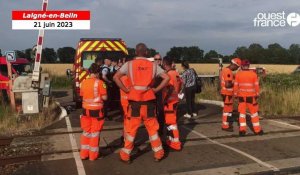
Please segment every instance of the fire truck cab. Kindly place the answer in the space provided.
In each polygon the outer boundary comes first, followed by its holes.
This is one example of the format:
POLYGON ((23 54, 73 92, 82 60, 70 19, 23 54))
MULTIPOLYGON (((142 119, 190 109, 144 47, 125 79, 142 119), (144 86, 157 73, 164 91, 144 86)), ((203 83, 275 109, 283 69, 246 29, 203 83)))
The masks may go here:
MULTIPOLYGON (((27 71, 29 71, 25 69, 30 69, 30 63, 27 59, 23 58, 16 58, 18 59, 14 62, 11 62, 12 66, 12 73, 15 77, 19 75, 21 75, 27 71)), ((8 88, 8 82, 9 80, 7 66, 6 58, 4 57, 0 57, 0 90, 7 90, 8 88)))
POLYGON ((125 43, 122 39, 116 38, 81 38, 78 44, 74 62, 72 74, 74 79, 73 88, 73 99, 76 103, 76 107, 81 107, 82 100, 80 96, 80 86, 83 80, 89 76, 88 70, 91 64, 95 62, 96 58, 104 59, 106 58, 117 59, 115 60, 121 59, 127 56, 128 54, 127 48, 125 43))

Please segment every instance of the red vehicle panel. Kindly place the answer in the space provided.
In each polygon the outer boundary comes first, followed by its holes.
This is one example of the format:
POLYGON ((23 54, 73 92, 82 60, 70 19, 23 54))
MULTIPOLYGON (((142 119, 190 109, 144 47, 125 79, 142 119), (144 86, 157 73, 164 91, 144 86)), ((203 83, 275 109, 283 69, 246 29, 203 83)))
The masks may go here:
MULTIPOLYGON (((7 90, 8 88, 8 83, 9 79, 7 73, 7 65, 6 58, 4 57, 0 57, 0 90, 4 90, 3 89, 7 90)), ((27 59, 23 58, 18 58, 15 62, 11 62, 12 66, 12 73, 18 75, 24 71, 24 68, 25 66, 30 64, 30 63, 27 59)))

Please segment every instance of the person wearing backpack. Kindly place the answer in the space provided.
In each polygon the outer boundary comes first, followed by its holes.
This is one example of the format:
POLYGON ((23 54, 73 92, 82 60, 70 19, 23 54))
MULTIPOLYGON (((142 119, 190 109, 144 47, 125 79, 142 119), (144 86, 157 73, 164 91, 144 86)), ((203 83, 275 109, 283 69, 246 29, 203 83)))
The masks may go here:
POLYGON ((184 70, 182 74, 183 84, 183 91, 185 95, 187 108, 187 113, 183 116, 186 118, 196 117, 197 115, 197 113, 195 107, 195 95, 197 91, 197 75, 194 69, 190 68, 189 64, 187 61, 183 61, 181 64, 181 65, 183 69, 184 70))

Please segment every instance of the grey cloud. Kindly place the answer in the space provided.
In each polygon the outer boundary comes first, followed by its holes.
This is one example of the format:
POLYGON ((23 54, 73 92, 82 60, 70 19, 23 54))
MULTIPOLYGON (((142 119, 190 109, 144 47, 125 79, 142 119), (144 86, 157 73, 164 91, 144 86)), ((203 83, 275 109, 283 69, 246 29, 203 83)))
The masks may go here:
MULTIPOLYGON (((230 0, 164 0, 153 0, 149 1, 135 0, 49 0, 49 9, 86 9, 91 10, 92 16, 91 27, 91 31, 46 31, 45 42, 45 47, 52 47, 56 48, 64 46, 71 46, 75 47, 80 37, 121 37, 132 47, 137 43, 142 41, 146 43, 151 47, 155 48, 164 54, 170 47, 188 45, 197 45, 206 50, 214 49, 224 54, 229 54, 233 52, 237 46, 244 45, 248 46, 252 42, 262 43, 265 47, 267 44, 277 42, 287 47, 292 43, 300 43, 300 38, 296 37, 299 32, 300 26, 296 28, 254 28, 252 19, 260 12, 284 11, 289 12, 299 12, 300 2, 297 0, 288 0, 284 1, 280 0, 230 0)), ((0 49, 5 50, 18 49, 22 50, 31 47, 36 41, 37 35, 37 31, 11 31, 11 10, 16 9, 40 9, 42 0, 28 0, 24 1, 16 0, 2 0, 0 3, 0 34, 1 38, 0 49)))

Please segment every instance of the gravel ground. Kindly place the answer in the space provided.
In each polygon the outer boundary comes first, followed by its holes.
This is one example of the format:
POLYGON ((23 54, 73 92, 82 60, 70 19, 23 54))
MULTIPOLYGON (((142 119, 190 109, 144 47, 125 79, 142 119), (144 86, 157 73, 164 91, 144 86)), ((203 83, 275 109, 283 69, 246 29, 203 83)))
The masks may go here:
POLYGON ((18 170, 19 170, 27 166, 27 165, 36 163, 36 161, 30 161, 32 162, 27 162, 15 164, 8 165, 1 167, 0 165, 0 169, 1 175, 11 175, 18 170))
MULTIPOLYGON (((41 153, 43 144, 39 143, 35 143, 35 144, 22 145, 10 146, 0 147, 0 158, 2 159, 16 157, 26 156, 35 154, 39 154, 41 153)), ((35 162, 36 161, 32 161, 28 162, 24 162, 13 164, 6 165, 4 166, 0 166, 0 173, 2 175, 10 175, 12 174, 19 169, 23 168, 24 167, 28 164, 35 162)))
POLYGON ((0 155, 1 159, 4 159, 10 157, 18 157, 28 155, 36 154, 40 154, 42 150, 42 146, 44 146, 40 143, 36 143, 32 144, 26 145, 10 146, 0 147, 0 155))

